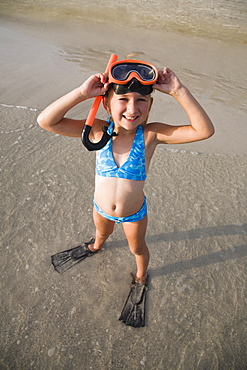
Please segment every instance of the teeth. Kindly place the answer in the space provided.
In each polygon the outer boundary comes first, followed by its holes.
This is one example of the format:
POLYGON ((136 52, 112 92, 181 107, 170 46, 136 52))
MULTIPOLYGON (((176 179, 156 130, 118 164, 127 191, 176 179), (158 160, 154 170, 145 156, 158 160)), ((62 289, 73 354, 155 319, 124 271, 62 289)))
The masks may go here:
POLYGON ((137 117, 138 116, 132 117, 125 116, 126 119, 131 120, 135 120, 137 117))

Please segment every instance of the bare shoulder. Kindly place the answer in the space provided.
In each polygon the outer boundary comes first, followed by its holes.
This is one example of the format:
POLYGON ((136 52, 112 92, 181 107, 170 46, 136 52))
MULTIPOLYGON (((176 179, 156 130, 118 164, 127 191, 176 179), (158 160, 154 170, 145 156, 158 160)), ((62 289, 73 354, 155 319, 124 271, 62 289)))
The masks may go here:
POLYGON ((92 128, 92 129, 91 133, 93 138, 97 140, 99 135, 102 135, 102 130, 103 126, 107 126, 108 128, 109 124, 107 123, 108 122, 101 119, 97 119, 97 117, 94 121, 92 128))
POLYGON ((153 141, 157 143, 160 141, 160 137, 159 139, 160 134, 164 135, 164 137, 167 135, 169 135, 169 132, 171 128, 171 126, 164 123, 158 122, 152 122, 143 126, 144 128, 145 137, 146 137, 148 141, 153 141))
POLYGON ((108 122, 101 119, 95 118, 94 122, 92 127, 97 131, 97 130, 101 130, 103 125, 107 126, 110 124, 106 123, 108 122))
POLYGON ((147 124, 142 127, 144 127, 144 131, 150 133, 158 133, 165 130, 170 126, 164 123, 158 122, 150 122, 152 123, 147 123, 147 124))

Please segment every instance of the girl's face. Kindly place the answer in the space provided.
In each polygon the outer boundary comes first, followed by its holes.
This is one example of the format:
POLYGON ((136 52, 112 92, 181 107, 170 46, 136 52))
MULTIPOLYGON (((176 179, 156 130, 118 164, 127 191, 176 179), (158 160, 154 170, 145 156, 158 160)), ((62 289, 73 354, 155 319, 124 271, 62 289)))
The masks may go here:
POLYGON ((110 114, 111 114, 115 124, 115 129, 121 127, 128 131, 135 130, 138 125, 146 123, 152 105, 153 99, 150 95, 142 95, 137 92, 132 92, 121 95, 115 94, 115 92, 111 92, 105 101, 105 107, 110 114))

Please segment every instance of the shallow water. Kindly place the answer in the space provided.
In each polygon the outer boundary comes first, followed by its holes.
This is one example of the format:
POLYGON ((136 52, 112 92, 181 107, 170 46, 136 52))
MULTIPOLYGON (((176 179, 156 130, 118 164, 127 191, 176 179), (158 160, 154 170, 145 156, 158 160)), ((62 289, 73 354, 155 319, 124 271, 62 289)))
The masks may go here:
POLYGON ((246 23, 247 15, 247 4, 246 0, 234 0, 230 1, 222 0, 192 0, 188 1, 182 0, 177 1, 169 0, 113 0, 105 2, 98 0, 91 1, 87 0, 56 0, 54 1, 42 0, 37 1, 29 0, 24 1, 2 0, 0 7, 1 13, 15 13, 20 15, 23 13, 31 13, 44 19, 51 15, 59 18, 70 17, 74 20, 83 19, 93 22, 97 20, 107 25, 114 24, 120 26, 126 26, 149 29, 155 29, 163 31, 177 31, 188 34, 224 40, 229 39, 242 43, 247 41, 247 27, 246 23))
MULTIPOLYGON (((28 1, 23 2, 3 1, 0 5, 0 41, 2 46, 1 67, 2 78, 1 82, 0 103, 8 105, 31 107, 40 110, 59 97, 80 84, 92 73, 104 70, 111 53, 116 53, 121 60, 131 53, 137 53, 138 58, 152 62, 160 69, 167 65, 173 69, 185 85, 191 90, 210 116, 216 127, 216 134, 205 142, 186 144, 179 147, 183 149, 202 152, 229 154, 246 154, 247 77, 246 72, 247 48, 243 42, 245 11, 246 2, 235 2, 222 1, 205 3, 192 1, 186 7, 184 2, 179 2, 179 6, 174 11, 170 11, 168 23, 164 19, 168 17, 163 6, 174 8, 174 2, 140 2, 125 2, 120 8, 120 2, 109 3, 107 8, 102 7, 102 3, 80 2, 67 2, 28 1), (212 7, 217 11, 219 32, 214 33, 215 27, 203 28, 203 32, 191 32, 187 25, 193 23, 190 19, 190 13, 195 17, 201 15, 201 19, 193 29, 197 29, 205 18, 213 22, 212 7), (150 7, 159 15, 165 12, 159 24, 155 21, 151 27, 146 13, 150 7), (139 5, 140 17, 145 17, 145 29, 132 21, 139 5), (231 26, 231 22, 239 22, 240 33, 235 33, 235 28, 231 26), (125 22, 123 16, 110 18, 113 11, 126 15, 125 22), (186 20, 183 28, 178 27, 184 16, 186 20), (107 17, 102 16, 104 10, 108 12, 107 17), (71 8, 75 14, 71 17, 71 8)), ((176 124, 187 123, 188 119, 181 108, 168 97, 156 92, 155 99, 149 122, 154 120, 176 124)), ((73 110, 73 117, 85 117, 92 103, 87 101, 73 110)), ((107 117, 101 109, 98 114, 102 119, 107 117)))

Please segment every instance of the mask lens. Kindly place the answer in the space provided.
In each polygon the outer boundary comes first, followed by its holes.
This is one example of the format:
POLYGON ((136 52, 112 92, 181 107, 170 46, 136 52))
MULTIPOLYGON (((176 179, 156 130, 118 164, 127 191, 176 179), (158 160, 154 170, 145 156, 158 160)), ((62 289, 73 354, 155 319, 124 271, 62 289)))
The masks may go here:
POLYGON ((125 64, 120 64, 113 67, 112 71, 112 75, 114 79, 121 81, 122 81, 126 80, 131 73, 132 72, 136 72, 139 76, 141 80, 146 81, 152 81, 154 80, 156 75, 154 69, 146 65, 142 64, 130 63, 123 63, 125 64))

